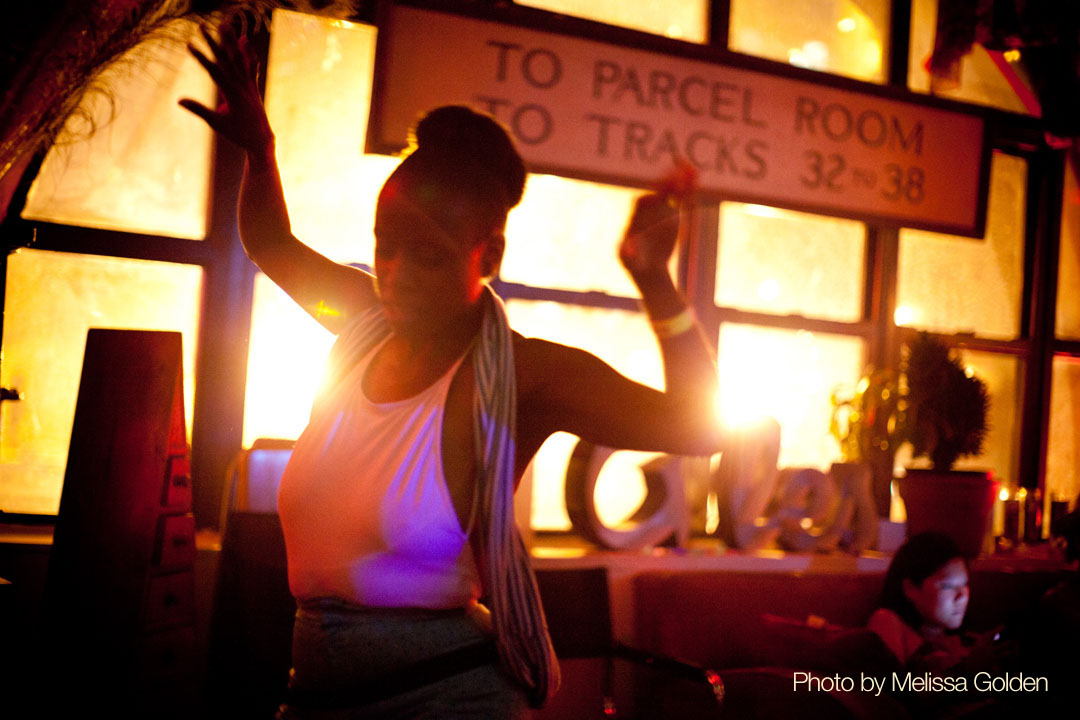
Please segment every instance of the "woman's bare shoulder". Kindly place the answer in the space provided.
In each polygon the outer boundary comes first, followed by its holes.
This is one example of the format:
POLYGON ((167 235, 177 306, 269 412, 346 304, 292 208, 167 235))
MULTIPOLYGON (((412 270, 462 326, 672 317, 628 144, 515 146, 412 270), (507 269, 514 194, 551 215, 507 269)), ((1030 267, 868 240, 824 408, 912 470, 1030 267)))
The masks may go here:
POLYGON ((549 347, 555 343, 537 338, 526 337, 514 330, 513 334, 514 350, 514 357, 519 391, 523 390, 531 383, 536 383, 541 379, 541 375, 550 361, 551 351, 549 347))
POLYGON ((540 338, 526 337, 514 330, 514 352, 518 391, 519 395, 527 395, 532 392, 541 390, 554 379, 564 374, 573 362, 576 355, 585 354, 582 350, 540 338))

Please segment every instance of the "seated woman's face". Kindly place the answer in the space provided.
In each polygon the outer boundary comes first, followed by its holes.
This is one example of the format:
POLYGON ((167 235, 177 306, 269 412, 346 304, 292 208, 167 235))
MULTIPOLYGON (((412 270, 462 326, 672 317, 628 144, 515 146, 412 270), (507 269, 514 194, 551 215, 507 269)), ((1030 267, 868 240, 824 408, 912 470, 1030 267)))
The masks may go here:
POLYGON ((954 558, 918 585, 906 580, 904 582, 904 591, 920 614, 925 624, 943 629, 952 630, 959 628, 963 621, 970 596, 968 571, 962 559, 954 558))
POLYGON ((413 201, 407 191, 384 192, 377 207, 375 225, 375 272, 378 291, 389 322, 396 327, 437 327, 474 306, 483 289, 482 257, 485 247, 484 243, 454 237, 438 224, 413 201))

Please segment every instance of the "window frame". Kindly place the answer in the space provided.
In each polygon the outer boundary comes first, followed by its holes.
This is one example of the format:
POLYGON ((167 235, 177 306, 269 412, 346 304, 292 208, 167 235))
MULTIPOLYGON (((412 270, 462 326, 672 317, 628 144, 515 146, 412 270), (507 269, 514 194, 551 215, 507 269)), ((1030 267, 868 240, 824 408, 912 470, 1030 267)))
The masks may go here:
MULTIPOLYGON (((225 469, 241 448, 248 339, 256 267, 245 256, 236 231, 235 206, 244 159, 239 149, 214 139, 208 230, 203 241, 87 228, 23 219, 18 216, 37 167, 28 169, 3 223, 1 269, 6 279, 6 255, 19 247, 163 261, 199 265, 205 272, 196 374, 197 384, 192 422, 192 465, 195 512, 200 527, 218 524, 225 469)), ((1038 490, 1045 486, 1046 452, 1050 418, 1050 383, 1054 356, 1080 358, 1080 340, 1058 340, 1054 333, 1064 156, 1046 146, 1039 119, 951 101, 944 104, 973 109, 987 121, 987 152, 994 150, 1022 155, 1029 162, 1021 330, 1017 340, 991 340, 968 335, 939 335, 952 347, 1018 356, 1024 361, 1019 453, 1020 475, 1026 488, 1038 490)), ((677 283, 695 309, 714 348, 724 322, 746 323, 763 327, 801 329, 857 337, 865 341, 866 361, 880 367, 897 365, 901 346, 917 332, 895 326, 899 228, 867 222, 861 319, 849 322, 745 311, 713 304, 720 205, 713 201, 701 206, 678 263, 677 283)), ((906 97, 911 0, 892 0, 887 83, 883 86, 817 73, 817 81, 827 85, 870 87, 886 96, 906 97)), ((650 41, 643 33, 522 7, 503 8, 546 29, 601 32, 610 42, 662 50, 674 41, 659 36, 650 41)), ((545 300, 591 308, 638 309, 638 299, 597 292, 579 292, 495 280, 495 289, 509 299, 545 300)), ((708 40, 702 52, 727 53, 741 66, 803 77, 804 71, 784 68, 782 64, 733 53, 727 50, 730 0, 715 0, 710 6, 708 40)), ((265 66, 269 35, 265 30, 256 45, 265 66)), ((374 10, 369 4, 362 17, 352 16, 349 21, 375 23, 374 10)), ((491 13, 495 10, 470 6, 463 13, 491 13)))

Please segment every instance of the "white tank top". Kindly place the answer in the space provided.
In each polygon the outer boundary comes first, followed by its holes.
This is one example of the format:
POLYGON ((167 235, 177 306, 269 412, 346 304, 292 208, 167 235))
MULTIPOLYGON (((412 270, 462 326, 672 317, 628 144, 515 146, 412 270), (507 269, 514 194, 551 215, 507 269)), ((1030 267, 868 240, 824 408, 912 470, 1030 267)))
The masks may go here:
POLYGON ((366 606, 444 608, 468 606, 480 596, 480 585, 467 533, 458 520, 442 470, 442 418, 451 381, 464 358, 459 358, 439 380, 412 398, 388 403, 372 403, 362 390, 363 377, 380 344, 351 369, 336 389, 316 401, 309 424, 297 441, 279 488, 278 505, 286 544, 290 590, 297 599, 333 597, 366 606))

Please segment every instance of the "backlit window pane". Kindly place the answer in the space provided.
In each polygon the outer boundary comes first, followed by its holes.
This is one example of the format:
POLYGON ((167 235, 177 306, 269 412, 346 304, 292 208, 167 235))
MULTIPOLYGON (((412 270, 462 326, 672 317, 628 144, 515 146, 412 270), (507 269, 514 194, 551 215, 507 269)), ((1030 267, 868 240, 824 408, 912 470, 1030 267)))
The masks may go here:
POLYGON ((277 140, 276 151, 294 234, 313 248, 338 261, 372 263, 374 254, 374 208, 380 188, 399 161, 391 157, 363 154, 370 102, 376 30, 371 26, 280 10, 274 13, 267 74, 266 107, 277 140))
POLYGON ((839 446, 829 432, 832 409, 830 393, 838 387, 853 388, 860 378, 864 364, 864 342, 859 338, 726 323, 721 326, 718 357, 719 373, 719 405, 721 415, 728 424, 736 425, 763 417, 772 417, 781 424, 780 466, 814 467, 824 470, 840 458, 839 446))
POLYGON ((1036 114, 1037 104, 1025 71, 1017 59, 1007 60, 999 54, 995 57, 979 44, 973 45, 970 52, 962 57, 957 68, 957 76, 948 82, 938 81, 932 91, 927 64, 933 52, 936 35, 938 0, 913 0, 912 9, 908 79, 908 85, 911 90, 1021 113, 1036 114))
POLYGON ((307 424, 314 395, 322 376, 326 359, 335 337, 320 325, 264 274, 255 276, 244 413, 243 445, 249 448, 258 437, 296 439, 307 424))
MULTIPOLYGON (((181 97, 190 97, 212 106, 215 95, 210 78, 191 56, 177 37, 143 43, 106 71, 100 83, 109 93, 90 92, 68 122, 63 137, 52 147, 31 189, 23 215, 28 218, 91 227, 199 239, 205 237, 210 176, 211 130, 200 120, 176 104, 181 97)), ((185 35, 196 31, 193 23, 181 23, 171 32, 185 35)))
POLYGON ((1080 361, 1062 357, 1054 359, 1053 366, 1050 421, 1046 465, 1046 493, 1050 501, 1066 501, 1073 504, 1080 495, 1080 408, 1080 361))
POLYGON ((794 5, 786 0, 731 0, 729 47, 734 51, 787 63, 801 67, 881 83, 886 79, 885 61, 888 47, 890 0, 818 0, 794 5))
POLYGON ((578 291, 602 291, 615 295, 636 297, 638 292, 617 258, 617 248, 631 213, 634 201, 641 191, 544 175, 530 175, 522 203, 510 213, 506 230, 507 245, 500 275, 506 281, 578 291))
POLYGON ((864 264, 865 229, 859 222, 823 217, 751 204, 725 203, 721 205, 721 221, 715 299, 718 305, 779 314, 794 314, 843 321, 858 321, 861 317, 864 264))
MULTIPOLYGON (((663 372, 661 358, 655 338, 644 314, 607 309, 577 307, 548 302, 508 300, 507 307, 511 327, 528 337, 538 337, 585 349, 601 358, 627 377, 656 388, 663 388, 663 372)), ((557 433, 545 442, 529 467, 533 475, 532 526, 537 529, 568 529, 570 525, 563 499, 566 466, 577 438, 567 433, 557 433)), ((605 465, 598 479, 595 505, 601 520, 612 527, 625 519, 639 507, 644 497, 644 483, 638 467, 657 455, 652 453, 621 451, 614 454, 605 465)))
POLYGON ((1077 167, 1073 162, 1068 162, 1065 173, 1062 214, 1055 329, 1058 338, 1080 339, 1080 303, 1075 302, 1080 293, 1080 189, 1077 182, 1077 167))
POLYGON ((0 508, 6 512, 56 514, 63 482, 88 329, 92 327, 182 331, 185 410, 190 439, 195 358, 202 279, 202 268, 189 265, 20 249, 8 257, 3 336, 2 386, 23 392, 23 400, 0 403, 0 508))
POLYGON ((516 4, 529 6, 555 12, 695 42, 705 42, 708 36, 707 25, 708 0, 516 0, 516 4))
POLYGON ((1023 283, 1025 207, 1027 165, 1022 158, 995 153, 992 165, 987 227, 984 239, 978 240, 902 228, 900 236, 896 321, 898 325, 946 333, 969 332, 988 338, 1011 339, 1018 337, 1023 283))

